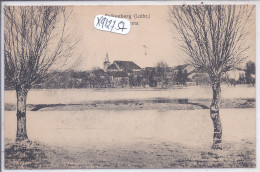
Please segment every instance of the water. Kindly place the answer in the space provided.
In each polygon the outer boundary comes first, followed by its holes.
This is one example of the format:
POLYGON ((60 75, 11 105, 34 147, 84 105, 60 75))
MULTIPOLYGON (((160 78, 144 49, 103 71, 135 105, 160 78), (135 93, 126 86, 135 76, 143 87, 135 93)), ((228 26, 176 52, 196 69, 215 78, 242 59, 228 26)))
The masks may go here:
MULTIPOLYGON (((39 111, 35 112, 31 111, 27 111, 27 125, 28 135, 30 139, 49 144, 65 146, 74 146, 78 147, 102 145, 104 146, 112 144, 129 144, 139 142, 149 142, 166 141, 186 144, 192 146, 212 143, 213 126, 209 114, 209 110, 180 110, 160 112, 155 110, 125 111, 108 111, 91 110, 87 111, 39 111)), ((197 99, 206 98, 211 99, 212 93, 210 86, 201 87, 195 86, 176 89, 99 89, 70 89, 48 90, 31 90, 28 95, 27 104, 34 104, 83 103, 88 101, 101 100, 138 99, 163 98, 182 98, 197 99)), ((256 123, 256 114, 255 109, 221 109, 221 118, 223 126, 223 141, 241 141, 241 139, 255 139, 256 123)), ((238 86, 234 87, 222 86, 222 98, 255 98, 255 87, 238 86)), ((5 111, 5 137, 14 140, 16 132, 16 116, 15 111, 5 111)), ((16 103, 15 91, 5 91, 5 103, 16 103)))
MULTIPOLYGON (((140 142, 149 142, 153 143, 165 141, 179 143, 191 146, 210 145, 212 141, 213 128, 211 119, 209 115, 209 110, 179 110, 162 112, 154 110, 126 111, 108 111, 90 110, 88 111, 40 111, 36 112, 30 111, 27 112, 27 123, 28 135, 30 139, 51 145, 81 147, 88 147, 105 146, 119 144, 128 144, 140 142)), ((255 109, 224 109, 220 110, 223 127, 223 141, 241 141, 241 139, 255 139, 256 125, 256 119, 255 109)), ((15 111, 5 111, 5 137, 14 141, 16 132, 16 120, 15 111)))
MULTIPOLYGON (((133 99, 140 99, 163 98, 178 98, 201 99, 212 99, 212 91, 210 86, 191 86, 189 87, 184 87, 172 89, 154 89, 150 88, 130 89, 122 89, 118 88, 114 89, 113 88, 103 89, 61 89, 39 90, 33 90, 29 91, 27 101, 28 104, 56 104, 60 103, 63 104, 78 103, 82 103, 90 101, 103 100, 115 100, 122 99, 126 100, 133 99)), ((240 86, 235 86, 237 87, 222 85, 222 98, 255 98, 256 92, 254 87, 240 86)), ((9 90, 5 92, 5 103, 16 103, 16 98, 15 91, 9 90)))

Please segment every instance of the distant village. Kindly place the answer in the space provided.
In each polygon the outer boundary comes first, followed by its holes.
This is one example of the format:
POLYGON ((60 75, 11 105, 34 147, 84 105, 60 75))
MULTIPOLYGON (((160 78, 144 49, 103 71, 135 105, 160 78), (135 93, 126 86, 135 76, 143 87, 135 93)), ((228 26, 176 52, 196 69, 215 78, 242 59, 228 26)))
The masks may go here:
MULTIPOLYGON (((135 62, 131 61, 123 61, 115 60, 112 64, 109 60, 108 54, 107 53, 103 65, 103 69, 99 68, 95 68, 89 71, 71 71, 59 72, 57 71, 49 74, 48 78, 52 78, 40 86, 39 84, 36 88, 98 88, 135 87, 149 87, 168 88, 176 86, 204 85, 210 85, 210 80, 207 74, 200 71, 196 71, 191 65, 187 64, 180 65, 173 67, 169 67, 165 62, 160 62, 153 67, 148 67, 142 68, 138 66, 135 62)), ((233 85, 234 86, 238 84, 250 84, 254 85, 255 81, 255 71, 250 70, 249 75, 248 72, 249 69, 245 69, 237 68, 237 69, 230 71, 224 76, 223 80, 223 84, 233 85)))

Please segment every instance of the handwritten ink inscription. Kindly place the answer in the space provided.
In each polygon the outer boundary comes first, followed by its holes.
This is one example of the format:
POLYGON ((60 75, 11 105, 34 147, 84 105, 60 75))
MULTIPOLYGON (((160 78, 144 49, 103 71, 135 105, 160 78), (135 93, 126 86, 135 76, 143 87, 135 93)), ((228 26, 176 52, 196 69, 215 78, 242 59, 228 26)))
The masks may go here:
POLYGON ((111 32, 122 34, 127 34, 130 30, 130 21, 129 21, 125 19, 113 17, 102 15, 97 15, 94 20, 94 27, 99 30, 101 30, 111 32))

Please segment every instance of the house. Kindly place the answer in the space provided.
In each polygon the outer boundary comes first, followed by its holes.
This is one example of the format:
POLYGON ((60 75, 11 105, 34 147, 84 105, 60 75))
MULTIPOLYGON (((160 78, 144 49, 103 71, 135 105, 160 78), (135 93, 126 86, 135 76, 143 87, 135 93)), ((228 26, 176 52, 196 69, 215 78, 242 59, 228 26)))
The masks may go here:
POLYGON ((207 73, 203 72, 195 72, 193 76, 192 77, 192 81, 194 81, 196 85, 210 85, 210 79, 207 73))
POLYGON ((229 79, 234 79, 236 82, 239 78, 240 77, 242 76, 245 77, 245 70, 240 68, 237 68, 233 70, 227 72, 226 75, 229 79))
POLYGON ((195 82, 192 81, 192 76, 194 75, 195 71, 195 70, 192 66, 188 64, 183 64, 185 65, 179 65, 174 67, 170 67, 166 66, 162 68, 156 67, 147 67, 145 68, 143 73, 144 73, 146 80, 150 81, 148 82, 151 88, 152 87, 162 87, 166 85, 168 87, 181 84, 180 83, 180 82, 177 78, 179 72, 186 73, 186 75, 188 78, 186 80, 186 84, 189 85, 195 85, 195 82))
POLYGON ((185 78, 184 75, 182 75, 185 79, 186 81, 184 82, 188 85, 195 85, 195 82, 193 82, 192 77, 194 76, 195 72, 195 68, 192 66, 188 64, 183 64, 185 65, 178 65, 174 67, 167 67, 166 73, 167 71, 167 77, 169 81, 168 84, 171 85, 179 85, 180 83, 179 78, 178 80, 179 75, 178 73, 180 72, 184 74, 185 74, 185 78))
POLYGON ((121 87, 129 86, 129 77, 127 73, 122 71, 123 72, 117 71, 107 71, 107 75, 108 75, 111 81, 111 86, 114 87, 123 86, 121 87))
POLYGON ((186 70, 189 77, 192 78, 192 77, 195 73, 195 68, 192 66, 188 64, 183 64, 185 65, 179 65, 175 67, 172 69, 175 75, 176 74, 178 73, 178 70, 185 71, 186 70))

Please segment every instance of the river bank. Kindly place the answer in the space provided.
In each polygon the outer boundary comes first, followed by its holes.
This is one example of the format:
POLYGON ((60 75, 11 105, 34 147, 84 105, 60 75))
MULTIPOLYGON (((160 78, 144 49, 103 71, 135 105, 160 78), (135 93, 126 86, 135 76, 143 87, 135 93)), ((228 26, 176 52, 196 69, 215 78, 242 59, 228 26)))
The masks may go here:
MULTIPOLYGON (((152 99, 124 100, 118 100, 96 101, 90 101, 79 104, 27 104, 27 111, 73 111, 96 110, 117 110, 115 111, 122 110, 158 110, 162 111, 171 110, 186 110, 205 109, 209 109, 211 103, 211 99, 177 99, 157 98, 152 99)), ((221 99, 220 107, 224 109, 241 108, 255 108, 255 98, 238 98, 226 99, 221 99)), ((9 103, 5 103, 5 111, 16 111, 16 105, 9 103)))

